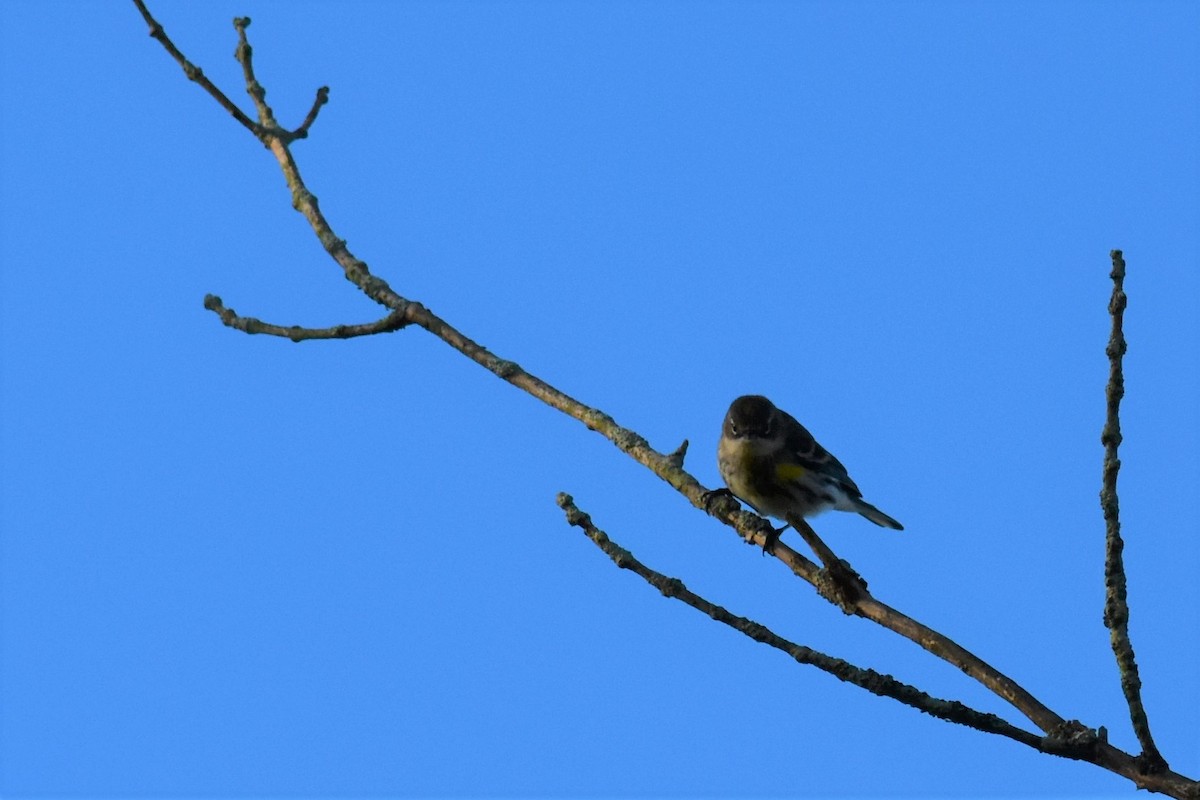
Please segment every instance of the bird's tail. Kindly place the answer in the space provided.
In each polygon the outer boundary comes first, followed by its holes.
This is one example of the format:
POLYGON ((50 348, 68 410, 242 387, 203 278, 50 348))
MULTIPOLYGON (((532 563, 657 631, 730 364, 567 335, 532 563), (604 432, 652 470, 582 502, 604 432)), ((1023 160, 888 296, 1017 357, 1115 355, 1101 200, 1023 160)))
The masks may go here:
POLYGON ((855 499, 855 510, 870 521, 880 526, 897 530, 903 530, 903 526, 898 521, 884 513, 874 506, 860 499, 855 499))

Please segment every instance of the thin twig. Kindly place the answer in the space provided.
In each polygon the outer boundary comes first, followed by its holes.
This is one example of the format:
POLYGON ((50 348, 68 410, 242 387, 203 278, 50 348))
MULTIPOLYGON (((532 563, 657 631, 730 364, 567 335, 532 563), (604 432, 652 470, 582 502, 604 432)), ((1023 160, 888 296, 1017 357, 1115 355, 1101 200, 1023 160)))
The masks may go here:
POLYGON ((265 101, 266 91, 254 74, 252 63, 252 50, 246 35, 246 29, 251 23, 251 19, 247 17, 237 17, 232 21, 238 35, 238 45, 235 51, 235 57, 242 66, 247 92, 255 106, 259 119, 260 131, 276 133, 278 129, 273 110, 265 101))
POLYGON ((301 139, 307 137, 310 128, 315 121, 322 106, 328 102, 330 90, 328 86, 322 86, 317 91, 315 99, 313 104, 300 126, 289 134, 289 139, 301 139))
POLYGON ((1123 563, 1123 541, 1120 529, 1117 479, 1121 463, 1118 457, 1118 449, 1122 439, 1119 416, 1119 406, 1124 394, 1123 357, 1127 349, 1123 331, 1123 315, 1128 300, 1123 288, 1126 267, 1121 250, 1113 250, 1111 254, 1113 289, 1108 309, 1112 319, 1111 335, 1106 350, 1110 363, 1110 373, 1106 389, 1107 418, 1100 438, 1105 450, 1100 501, 1106 526, 1105 575, 1106 596, 1104 612, 1104 621, 1110 632, 1111 645, 1119 668, 1121 686, 1129 708, 1132 726, 1142 749, 1141 758, 1148 773, 1166 769, 1167 764, 1153 741, 1141 695, 1141 683, 1128 630, 1129 611, 1126 594, 1126 578, 1123 563))
POLYGON ((241 124, 257 137, 259 134, 258 126, 219 89, 206 78, 201 69, 188 61, 167 36, 164 29, 152 16, 142 0, 133 0, 150 29, 149 34, 157 40, 180 65, 188 79, 198 84, 241 124))
POLYGON ((218 315, 224 325, 249 334, 265 334, 289 339, 295 342, 325 339, 345 339, 396 331, 409 324, 401 312, 391 312, 386 316, 372 323, 358 324, 341 324, 326 328, 308 328, 297 326, 282 326, 265 322, 255 318, 239 316, 233 309, 227 308, 219 297, 209 294, 204 298, 204 307, 218 315))

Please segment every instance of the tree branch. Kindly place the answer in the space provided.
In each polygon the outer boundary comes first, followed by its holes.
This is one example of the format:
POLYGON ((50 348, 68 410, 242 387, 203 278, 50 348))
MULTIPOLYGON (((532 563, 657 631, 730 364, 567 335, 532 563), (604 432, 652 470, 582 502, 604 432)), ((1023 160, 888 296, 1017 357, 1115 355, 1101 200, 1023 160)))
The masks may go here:
MULTIPOLYGON (((868 619, 914 642, 932 654, 952 664, 1013 706, 1048 735, 1060 730, 1066 721, 1040 702, 1013 680, 949 638, 883 603, 870 594, 864 581, 820 539, 804 519, 797 517, 788 521, 816 551, 826 567, 800 576, 814 585, 822 596, 848 613, 868 619), (831 592, 824 581, 831 580, 837 586, 831 592), (847 592, 844 584, 847 574, 852 582, 847 592)), ((787 563, 789 548, 777 542, 774 553, 787 563)))
POLYGON ((688 590, 679 579, 668 577, 649 568, 595 527, 589 515, 579 509, 570 495, 559 492, 556 503, 564 510, 569 524, 580 528, 620 568, 632 571, 668 597, 676 599, 755 640, 785 652, 799 663, 813 666, 837 678, 878 695, 891 698, 938 718, 1009 738, 1043 752, 1049 752, 1041 737, 1016 727, 996 715, 978 711, 958 701, 936 698, 916 688, 870 669, 863 669, 845 661, 784 639, 766 627, 747 618, 735 615, 688 590))
POLYGON ((396 331, 409 324, 401 312, 392 312, 373 323, 351 325, 343 324, 321 329, 307 328, 296 326, 282 326, 264 322, 256 318, 239 316, 231 309, 224 306, 221 298, 211 294, 204 297, 204 307, 217 314, 225 326, 250 334, 264 334, 291 339, 294 342, 316 339, 346 339, 355 337, 396 331))
POLYGON ((329 86, 322 86, 317 91, 313 106, 312 107, 299 127, 290 133, 290 139, 301 139, 307 137, 309 129, 316 119, 321 107, 328 102, 329 94, 329 86))
MULTIPOLYGON (((521 368, 517 363, 498 357, 419 303, 401 296, 349 251, 345 241, 337 237, 320 210, 317 199, 306 187, 288 145, 310 126, 328 93, 321 91, 303 124, 294 133, 278 128, 253 69, 251 48, 246 37, 247 18, 235 19, 239 42, 235 55, 242 66, 247 90, 258 110, 260 123, 250 121, 180 53, 140 0, 134 0, 154 36, 183 68, 190 79, 196 81, 270 149, 281 166, 295 209, 304 215, 323 247, 343 272, 366 296, 390 310, 385 318, 366 326, 339 326, 329 329, 284 328, 237 315, 211 295, 205 302, 226 324, 249 333, 265 333, 294 339, 335 338, 394 330, 415 324, 506 381, 596 431, 685 496, 692 503, 736 530, 748 542, 763 545, 774 540, 774 531, 766 521, 741 509, 732 497, 708 507, 705 490, 683 467, 685 447, 665 455, 653 449, 641 435, 617 424, 612 417, 573 398, 521 368)), ((1140 786, 1184 798, 1198 784, 1168 771, 1151 775, 1135 765, 1133 757, 1107 745, 1101 734, 1077 722, 1063 720, 1001 673, 954 642, 874 599, 863 587, 860 595, 847 601, 843 609, 883 625, 960 668, 1017 708, 1046 733, 1038 749, 1094 762, 1134 780, 1140 786)), ((794 573, 826 593, 829 573, 780 542, 770 551, 794 573)))
POLYGON ((198 84, 242 125, 253 134, 258 135, 258 126, 219 89, 204 76, 202 70, 188 61, 167 36, 162 26, 153 18, 142 0, 133 0, 150 29, 149 34, 160 43, 182 68, 188 79, 198 84))
MULTIPOLYGON (((812 665, 842 680, 881 696, 889 697, 938 718, 1009 738, 1045 753, 1092 763, 1129 779, 1139 788, 1189 800, 1200 798, 1200 783, 1168 770, 1147 775, 1141 760, 1108 744, 1106 729, 1093 730, 1075 720, 1067 721, 1060 719, 1041 737, 1018 728, 997 716, 978 711, 958 701, 936 698, 912 686, 784 639, 757 622, 733 614, 687 589, 681 581, 652 570, 594 526, 589 515, 579 509, 570 495, 559 492, 556 503, 564 510, 568 524, 580 528, 620 569, 627 569, 637 574, 669 598, 677 599, 751 638, 787 653, 800 663, 812 665)), ((936 633, 869 598, 879 609, 862 615, 873 618, 872 614, 890 612, 936 637, 936 633)), ((1024 690, 1013 684, 1014 691, 1024 694, 1024 690)))
POLYGON ((1101 438, 1105 451, 1100 502, 1106 525, 1105 576, 1106 596, 1104 612, 1104 621, 1110 632, 1111 645, 1119 668, 1121 686, 1128 705, 1133 729, 1142 748, 1141 759, 1146 772, 1157 772, 1166 768, 1167 764, 1154 743, 1141 696, 1141 683, 1128 630, 1129 610, 1126 595, 1126 578, 1123 563, 1123 542, 1120 530, 1117 478, 1120 467, 1118 449, 1122 439, 1119 416, 1119 406, 1124 394, 1123 357, 1126 351, 1126 343, 1123 333, 1123 315, 1127 302, 1123 287, 1126 267, 1121 250, 1113 250, 1111 254, 1113 289, 1108 309, 1112 319, 1112 331, 1106 350, 1110 363, 1110 374, 1106 389, 1107 415, 1101 438))

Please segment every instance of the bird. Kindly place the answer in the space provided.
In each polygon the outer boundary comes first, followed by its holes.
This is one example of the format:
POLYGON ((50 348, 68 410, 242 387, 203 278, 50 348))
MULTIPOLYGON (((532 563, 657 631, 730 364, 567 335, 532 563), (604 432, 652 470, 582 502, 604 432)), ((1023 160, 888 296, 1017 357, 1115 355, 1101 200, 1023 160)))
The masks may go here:
POLYGON ((729 491, 761 515, 778 518, 789 524, 788 515, 810 517, 831 509, 856 512, 877 525, 897 530, 904 530, 899 522, 862 498, 862 493, 841 462, 831 454, 794 418, 762 395, 746 395, 734 399, 725 417, 718 446, 719 472, 729 491))

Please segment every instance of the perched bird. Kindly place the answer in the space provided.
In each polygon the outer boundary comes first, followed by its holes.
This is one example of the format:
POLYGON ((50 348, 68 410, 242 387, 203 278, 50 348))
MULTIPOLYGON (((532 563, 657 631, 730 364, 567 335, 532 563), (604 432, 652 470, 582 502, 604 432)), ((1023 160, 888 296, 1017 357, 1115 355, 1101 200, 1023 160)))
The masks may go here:
POLYGON ((719 471, 729 490, 761 515, 775 517, 787 522, 787 514, 809 517, 830 509, 856 512, 878 525, 903 531, 900 523, 862 499, 862 494, 841 463, 820 445, 802 425, 763 396, 748 395, 737 398, 731 405, 725 417, 718 449, 719 471))

